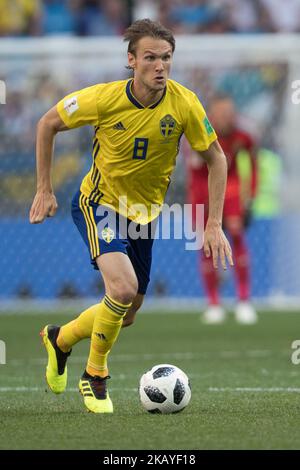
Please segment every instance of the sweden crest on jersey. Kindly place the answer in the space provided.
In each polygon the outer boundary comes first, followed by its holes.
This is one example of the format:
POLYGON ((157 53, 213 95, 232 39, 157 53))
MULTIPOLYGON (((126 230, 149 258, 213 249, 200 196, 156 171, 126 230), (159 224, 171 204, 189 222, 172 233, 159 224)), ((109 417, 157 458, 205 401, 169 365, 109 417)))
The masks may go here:
POLYGON ((115 235, 114 231, 110 228, 109 227, 105 227, 102 231, 101 233, 102 237, 105 242, 109 243, 114 239, 115 235))
POLYGON ((173 132, 176 126, 176 122, 174 118, 169 114, 165 115, 160 121, 160 130, 161 134, 165 137, 169 137, 173 132))

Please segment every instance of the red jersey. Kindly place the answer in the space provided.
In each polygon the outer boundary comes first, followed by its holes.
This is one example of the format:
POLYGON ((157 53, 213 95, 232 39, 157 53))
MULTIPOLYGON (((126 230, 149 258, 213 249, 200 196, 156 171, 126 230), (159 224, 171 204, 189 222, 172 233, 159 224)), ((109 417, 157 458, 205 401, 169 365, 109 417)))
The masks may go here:
MULTIPOLYGON (((239 196, 239 180, 240 180, 237 163, 237 155, 242 150, 248 151, 250 156, 252 169, 251 186, 251 192, 252 198, 255 194, 256 184, 256 162, 254 156, 255 147, 254 142, 249 134, 237 128, 229 134, 225 136, 218 136, 218 140, 223 150, 227 160, 228 168, 227 188, 225 198, 230 197, 239 196)), ((196 155, 191 158, 188 154, 187 160, 188 182, 189 201, 193 201, 206 199, 205 195, 208 195, 207 181, 208 177, 208 170, 205 161, 200 158, 196 155)))

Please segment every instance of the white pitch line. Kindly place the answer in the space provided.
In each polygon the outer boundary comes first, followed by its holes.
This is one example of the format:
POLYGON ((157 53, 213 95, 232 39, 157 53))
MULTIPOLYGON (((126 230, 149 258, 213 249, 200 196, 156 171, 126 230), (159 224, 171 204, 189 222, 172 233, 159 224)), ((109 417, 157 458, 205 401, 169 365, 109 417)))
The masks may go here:
MULTIPOLYGON (((136 354, 120 354, 112 355, 110 359, 111 362, 134 362, 142 360, 158 360, 161 364, 164 361, 170 361, 170 359, 177 360, 186 360, 188 361, 198 359, 205 357, 221 357, 226 359, 244 357, 265 357, 272 354, 272 350, 250 350, 246 351, 232 350, 221 350, 219 351, 205 351, 197 353, 187 352, 159 353, 148 353, 140 355, 136 354)), ((13 366, 15 367, 25 365, 44 365, 46 361, 46 354, 44 358, 20 359, 13 359, 7 362, 7 365, 13 366)), ((76 364, 80 364, 86 361, 86 356, 71 356, 71 363, 76 364)), ((285 354, 286 354, 286 351, 280 351, 285 354)))
MULTIPOLYGON (((50 390, 45 387, 27 387, 21 386, 23 387, 0 387, 0 393, 11 392, 16 392, 20 393, 27 392, 49 392, 50 394, 50 390)), ((121 387, 123 388, 112 388, 109 390, 114 391, 120 391, 133 392, 137 392, 138 388, 125 388, 121 387)), ((78 392, 79 388, 68 388, 67 390, 66 388, 66 392, 78 392)))
POLYGON ((267 388, 261 387, 237 387, 233 388, 227 387, 209 387, 208 391, 213 392, 251 392, 266 393, 281 392, 296 393, 300 393, 300 388, 286 387, 287 388, 281 387, 271 387, 267 388))
MULTIPOLYGON (((152 353, 148 353, 140 355, 136 354, 121 354, 112 356, 110 359, 111 362, 138 362, 142 359, 147 360, 161 359, 161 361, 166 359, 191 360, 196 359, 200 355, 189 352, 178 353, 158 353, 154 354, 152 353)), ((12 366, 17 366, 29 364, 34 365, 44 365, 46 361, 46 354, 44 358, 35 358, 27 360, 21 359, 13 359, 6 363, 12 366)), ((71 356, 71 362, 75 364, 80 364, 86 362, 87 356, 71 356)))

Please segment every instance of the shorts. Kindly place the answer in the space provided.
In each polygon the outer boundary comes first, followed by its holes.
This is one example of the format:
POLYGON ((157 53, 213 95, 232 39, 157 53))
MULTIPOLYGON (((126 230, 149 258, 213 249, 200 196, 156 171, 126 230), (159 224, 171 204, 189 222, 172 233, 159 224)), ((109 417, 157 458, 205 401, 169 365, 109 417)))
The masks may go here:
POLYGON ((95 269, 99 270, 95 259, 105 253, 114 252, 121 252, 127 255, 131 261, 138 280, 138 293, 143 295, 146 293, 150 278, 150 274, 152 258, 152 249, 156 224, 157 219, 146 225, 136 224, 130 220, 118 214, 110 208, 95 203, 78 191, 75 195, 72 201, 72 218, 89 250, 91 262, 95 269), (136 236, 142 232, 144 236, 142 237, 136 236))

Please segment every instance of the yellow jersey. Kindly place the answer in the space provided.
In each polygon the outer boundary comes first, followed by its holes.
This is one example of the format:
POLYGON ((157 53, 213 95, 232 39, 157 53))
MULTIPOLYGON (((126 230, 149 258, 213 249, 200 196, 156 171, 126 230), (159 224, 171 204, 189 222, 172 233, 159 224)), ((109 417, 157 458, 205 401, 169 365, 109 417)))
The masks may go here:
POLYGON ((57 110, 66 127, 73 128, 85 125, 93 125, 95 129, 93 148, 93 161, 90 171, 84 178, 80 188, 82 193, 91 200, 97 203, 113 207, 116 212, 138 223, 145 224, 157 217, 161 209, 176 161, 181 136, 183 132, 195 151, 205 151, 217 137, 197 96, 191 91, 173 80, 168 80, 164 93, 160 100, 145 108, 135 97, 132 92, 133 79, 125 80, 94 85, 68 95, 57 104, 57 110))

